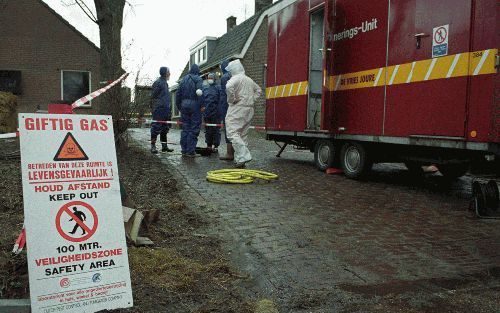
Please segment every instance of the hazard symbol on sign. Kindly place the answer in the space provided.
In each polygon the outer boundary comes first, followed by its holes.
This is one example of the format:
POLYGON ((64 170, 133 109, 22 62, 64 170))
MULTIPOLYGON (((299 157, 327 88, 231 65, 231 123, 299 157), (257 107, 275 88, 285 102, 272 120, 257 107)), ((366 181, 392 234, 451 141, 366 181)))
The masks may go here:
POLYGON ((436 43, 436 44, 440 44, 444 43, 447 38, 448 34, 448 32, 447 28, 443 27, 438 27, 434 34, 434 39, 436 43))
POLYGON ((96 231, 98 226, 98 217, 94 208, 85 202, 79 201, 73 201, 62 206, 59 210, 56 216, 55 222, 58 233, 65 239, 72 242, 82 242, 92 237, 96 231))
POLYGON ((450 34, 449 25, 444 25, 433 28, 432 51, 432 58, 439 57, 448 55, 449 43, 449 36, 450 34))
POLYGON ((58 150, 54 158, 54 161, 62 161, 83 160, 88 160, 88 157, 80 145, 76 140, 72 134, 68 132, 58 150))

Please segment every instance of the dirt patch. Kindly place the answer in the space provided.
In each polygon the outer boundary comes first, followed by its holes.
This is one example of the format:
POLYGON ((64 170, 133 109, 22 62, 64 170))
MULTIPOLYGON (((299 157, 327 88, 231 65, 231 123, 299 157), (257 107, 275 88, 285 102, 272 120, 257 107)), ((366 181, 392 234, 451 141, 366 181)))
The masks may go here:
MULTIPOLYGON (((130 148, 119 151, 119 166, 121 179, 135 208, 142 210, 160 209, 160 220, 143 233, 155 242, 155 246, 151 248, 128 247, 135 307, 128 310, 117 310, 114 312, 244 312, 254 312, 254 304, 244 298, 239 291, 238 283, 247 278, 238 274, 229 264, 222 250, 219 239, 207 235, 208 223, 198 214, 186 206, 179 197, 176 182, 164 168, 158 159, 135 148, 130 148)), ((0 182, 0 218, 2 225, 0 236, 0 298, 29 298, 28 278, 25 252, 18 256, 13 256, 10 252, 22 226, 23 216, 20 159, 3 159, 0 163, 0 171, 2 175, 0 182)), ((18 143, 14 141, 0 143, 1 152, 18 150, 18 143)))
POLYGON ((347 291, 365 295, 378 296, 385 296, 391 294, 404 294, 408 292, 416 292, 430 290, 455 290, 468 288, 472 284, 479 281, 484 282, 496 280, 500 279, 500 268, 496 267, 486 271, 472 274, 458 278, 437 278, 406 281, 401 280, 397 281, 390 281, 379 284, 367 285, 361 285, 339 284, 339 288, 347 291))
POLYGON ((498 269, 494 268, 486 273, 479 273, 465 277, 451 279, 445 278, 411 281, 392 281, 381 284, 357 286, 353 285, 338 285, 342 290, 350 292, 362 298, 354 303, 346 305, 343 312, 397 312, 456 313, 479 312, 497 313, 500 306, 500 300, 498 280, 498 269))
POLYGON ((22 227, 23 223, 23 208, 20 163, 20 159, 5 159, 3 156, 11 154, 18 150, 18 140, 4 140, 0 142, 0 171, 1 175, 0 184, 0 221, 1 225, 0 238, 0 298, 21 298, 26 297, 28 290, 28 279, 26 257, 25 253, 15 256, 10 253, 22 227))

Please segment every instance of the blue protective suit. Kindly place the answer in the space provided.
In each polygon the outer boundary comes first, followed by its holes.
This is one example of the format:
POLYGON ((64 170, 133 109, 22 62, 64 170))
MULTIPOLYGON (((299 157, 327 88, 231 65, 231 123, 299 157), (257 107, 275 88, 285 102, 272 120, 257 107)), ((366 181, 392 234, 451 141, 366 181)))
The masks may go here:
MULTIPOLYGON (((153 120, 164 121, 169 121, 171 118, 170 95, 169 88, 166 77, 168 71, 168 67, 160 67, 160 73, 161 77, 156 80, 153 84, 151 94, 151 106, 152 116, 153 120)), ((160 140, 163 142, 166 142, 166 135, 169 129, 170 128, 168 124, 158 123, 151 123, 151 141, 154 145, 159 134, 161 136, 160 140)))
MULTIPOLYGON (((221 64, 220 66, 223 74, 221 78, 221 84, 220 103, 221 113, 220 120, 226 125, 225 119, 229 105, 228 105, 226 89, 227 82, 231 79, 231 75, 226 69, 227 65, 228 67, 229 62, 228 60, 224 60, 221 64)), ((227 136, 227 132, 225 130, 225 139, 226 143, 231 143, 227 136)))
MULTIPOLYGON (((221 91, 220 86, 215 85, 215 84, 205 86, 203 90, 203 99, 205 107, 205 111, 203 113, 205 123, 210 124, 219 124, 221 121, 220 95, 221 91)), ((214 146, 217 147, 220 145, 220 141, 221 137, 220 132, 220 128, 213 126, 205 126, 205 141, 208 147, 214 146)))
POLYGON ((195 64, 191 66, 189 74, 184 77, 181 81, 176 96, 176 105, 181 113, 182 130, 181 135, 181 145, 182 153, 185 154, 194 155, 201 124, 201 109, 204 105, 203 104, 202 97, 197 95, 196 91, 198 90, 202 91, 202 80, 199 76, 199 67, 195 64))

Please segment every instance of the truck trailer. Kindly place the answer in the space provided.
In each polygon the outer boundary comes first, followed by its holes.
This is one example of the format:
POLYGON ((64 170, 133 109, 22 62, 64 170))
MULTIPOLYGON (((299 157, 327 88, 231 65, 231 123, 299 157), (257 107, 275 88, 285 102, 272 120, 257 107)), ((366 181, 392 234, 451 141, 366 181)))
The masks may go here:
POLYGON ((266 139, 309 149, 313 152, 316 166, 321 170, 333 167, 341 167, 347 177, 356 179, 365 175, 375 162, 404 162, 410 171, 419 172, 426 165, 436 165, 444 176, 454 178, 464 175, 471 165, 487 162, 497 162, 500 158, 500 92, 498 42, 500 30, 500 7, 496 0, 282 0, 268 10, 268 58, 266 78, 266 139))

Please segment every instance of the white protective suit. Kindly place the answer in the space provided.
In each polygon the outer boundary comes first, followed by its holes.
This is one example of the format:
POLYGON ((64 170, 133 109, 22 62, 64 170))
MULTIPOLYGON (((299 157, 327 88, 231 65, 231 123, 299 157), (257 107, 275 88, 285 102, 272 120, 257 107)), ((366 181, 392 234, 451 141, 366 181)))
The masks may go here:
POLYGON ((237 165, 251 161, 252 157, 248 148, 248 134, 251 121, 254 115, 254 104, 256 99, 260 97, 262 90, 252 79, 245 75, 245 71, 243 66, 238 59, 229 63, 225 69, 231 73, 231 78, 228 82, 226 88, 227 97, 229 106, 226 117, 226 127, 227 135, 231 142, 235 151, 234 160, 237 165))

